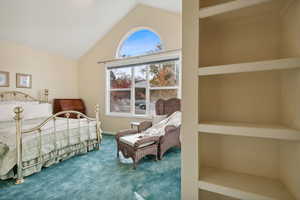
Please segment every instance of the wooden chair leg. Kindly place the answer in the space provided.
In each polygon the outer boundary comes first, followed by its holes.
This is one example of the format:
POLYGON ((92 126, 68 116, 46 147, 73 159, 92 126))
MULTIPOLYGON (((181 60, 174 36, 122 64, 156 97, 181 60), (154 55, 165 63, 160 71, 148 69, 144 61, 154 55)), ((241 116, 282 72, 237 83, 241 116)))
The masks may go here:
POLYGON ((159 158, 157 159, 162 160, 163 158, 163 153, 160 152, 159 154, 159 158))

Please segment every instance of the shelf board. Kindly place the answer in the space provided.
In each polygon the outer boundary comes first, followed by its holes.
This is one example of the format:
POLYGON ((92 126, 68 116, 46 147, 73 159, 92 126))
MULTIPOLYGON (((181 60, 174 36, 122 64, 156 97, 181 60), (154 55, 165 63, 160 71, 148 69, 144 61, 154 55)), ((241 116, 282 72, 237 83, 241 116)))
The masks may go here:
POLYGON ((199 189, 215 193, 234 198, 248 200, 285 200, 294 200, 294 199, 281 182, 271 179, 257 176, 238 173, 228 171, 214 168, 204 168, 204 167, 200 169, 200 174, 199 189))
POLYGON ((206 67, 200 67, 198 71, 198 75, 201 76, 215 75, 228 74, 238 73, 249 72, 265 71, 274 70, 281 70, 299 68, 300 66, 300 58, 288 58, 284 59, 281 59, 264 61, 256 62, 245 63, 233 64, 216 66, 206 67))
POLYGON ((288 128, 283 126, 275 125, 262 125, 246 123, 239 123, 219 122, 208 121, 204 122, 200 122, 198 126, 198 131, 200 132, 217 134, 228 135, 240 136, 253 137, 265 138, 274 139, 289 140, 300 141, 300 131, 295 129, 288 128))
POLYGON ((263 3, 273 1, 271 0, 250 0, 252 1, 246 0, 234 0, 232 1, 207 7, 199 9, 199 18, 201 19, 217 15, 245 8, 249 7, 263 3))

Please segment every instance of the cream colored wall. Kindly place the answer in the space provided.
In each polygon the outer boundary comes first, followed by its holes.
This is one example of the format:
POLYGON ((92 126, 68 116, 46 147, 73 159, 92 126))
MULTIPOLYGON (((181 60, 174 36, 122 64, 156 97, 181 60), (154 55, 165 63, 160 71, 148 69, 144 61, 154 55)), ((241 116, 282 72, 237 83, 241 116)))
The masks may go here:
POLYGON ((160 35, 163 42, 164 48, 166 50, 181 48, 181 16, 170 12, 142 5, 139 5, 134 9, 124 18, 120 22, 114 26, 112 30, 108 33, 87 53, 79 60, 79 87, 80 97, 84 99, 87 106, 88 114, 93 115, 94 107, 95 104, 99 103, 101 107, 101 119, 104 131, 115 132, 122 129, 129 128, 130 121, 142 120, 131 118, 112 117, 105 115, 105 68, 104 64, 97 64, 98 61, 115 58, 116 52, 119 44, 123 37, 130 31, 138 27, 148 27, 152 29, 160 35))
POLYGON ((33 49, 29 47, 11 42, 5 41, 0 41, 0 71, 6 71, 10 72, 10 88, 4 87, 0 88, 0 91, 15 90, 22 91, 38 98, 43 89, 49 89, 50 99, 55 98, 78 98, 78 75, 77 62, 57 55, 53 55, 42 51, 33 49), (16 73, 32 74, 32 89, 16 89, 16 73))
MULTIPOLYGON (((283 110, 282 117, 284 122, 288 125, 295 128, 300 129, 300 89, 300 70, 298 69, 296 70, 290 70, 282 73, 282 105, 285 109, 283 110)), ((282 142, 280 151, 281 163, 281 175, 283 180, 287 186, 297 199, 300 199, 300 174, 299 170, 300 162, 300 142, 282 142)), ((300 57, 300 21, 299 23, 300 15, 300 1, 294 0, 287 11, 282 20, 282 56, 285 57, 289 56, 292 57, 300 57)))

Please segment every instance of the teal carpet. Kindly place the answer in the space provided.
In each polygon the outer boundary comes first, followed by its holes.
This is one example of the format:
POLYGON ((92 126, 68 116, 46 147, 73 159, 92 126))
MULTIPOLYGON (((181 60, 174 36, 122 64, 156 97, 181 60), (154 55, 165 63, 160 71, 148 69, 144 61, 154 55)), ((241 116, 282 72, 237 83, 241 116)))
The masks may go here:
POLYGON ((44 169, 39 173, 33 175, 26 178, 24 183, 20 185, 14 185, 14 181, 0 181, 0 200, 50 200, 54 199, 73 200, 97 199, 102 200, 173 200, 180 199, 180 150, 175 148, 166 153, 162 161, 155 162, 152 157, 146 158, 140 161, 137 170, 133 170, 131 165, 128 160, 122 159, 120 160, 116 158, 116 145, 113 136, 104 136, 100 151, 94 151, 84 155, 75 157, 63 162, 44 169))

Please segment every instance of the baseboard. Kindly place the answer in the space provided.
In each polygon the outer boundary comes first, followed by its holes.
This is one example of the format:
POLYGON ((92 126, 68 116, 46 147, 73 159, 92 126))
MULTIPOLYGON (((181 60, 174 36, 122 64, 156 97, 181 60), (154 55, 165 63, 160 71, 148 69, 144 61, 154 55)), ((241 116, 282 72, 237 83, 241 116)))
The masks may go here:
POLYGON ((102 134, 107 135, 116 135, 116 133, 114 132, 107 131, 103 131, 102 134))

